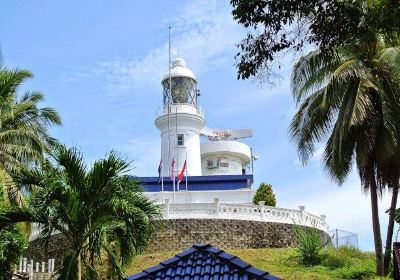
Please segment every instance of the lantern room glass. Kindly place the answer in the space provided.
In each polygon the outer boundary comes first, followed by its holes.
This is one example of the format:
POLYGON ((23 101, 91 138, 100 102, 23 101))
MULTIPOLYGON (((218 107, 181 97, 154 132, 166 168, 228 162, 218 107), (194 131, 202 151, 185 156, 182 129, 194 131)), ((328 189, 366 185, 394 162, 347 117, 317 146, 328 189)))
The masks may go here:
POLYGON ((171 86, 172 94, 170 94, 169 79, 164 80, 163 85, 163 105, 178 104, 190 104, 196 106, 197 104, 197 100, 196 81, 191 78, 185 77, 172 77, 171 80, 171 86))

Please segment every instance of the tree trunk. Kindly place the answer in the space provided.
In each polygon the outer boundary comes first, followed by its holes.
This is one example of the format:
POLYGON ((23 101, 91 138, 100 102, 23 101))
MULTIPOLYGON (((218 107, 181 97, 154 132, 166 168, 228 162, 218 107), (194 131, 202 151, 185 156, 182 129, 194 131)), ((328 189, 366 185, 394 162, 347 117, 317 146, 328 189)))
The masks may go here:
POLYGON ((392 194, 391 205, 389 211, 389 219, 387 233, 385 250, 384 259, 384 275, 387 275, 389 272, 389 266, 391 258, 392 248, 392 242, 394 226, 394 216, 397 204, 399 186, 397 181, 392 187, 392 194))
POLYGON ((375 177, 373 172, 369 179, 370 189, 369 188, 371 199, 372 222, 373 228, 374 240, 376 260, 376 272, 378 276, 383 276, 383 267, 384 263, 383 258, 383 253, 382 240, 380 226, 378 211, 377 187, 375 177))

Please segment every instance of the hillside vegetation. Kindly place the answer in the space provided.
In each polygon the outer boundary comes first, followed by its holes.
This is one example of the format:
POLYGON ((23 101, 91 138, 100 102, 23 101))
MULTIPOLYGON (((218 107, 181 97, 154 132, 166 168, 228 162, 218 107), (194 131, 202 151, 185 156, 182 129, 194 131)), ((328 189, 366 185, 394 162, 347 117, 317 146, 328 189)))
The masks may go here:
MULTIPOLYGON (((269 272, 274 275, 288 280, 303 279, 315 280, 324 279, 372 279, 376 280, 381 279, 391 279, 389 278, 379 278, 374 276, 375 272, 375 265, 374 254, 369 252, 363 252, 354 248, 326 249, 322 250, 321 255, 321 261, 320 265, 308 267, 300 264, 300 258, 296 249, 290 248, 264 248, 262 249, 254 249, 228 250, 228 252, 237 256, 256 267, 269 272)), ((137 256, 133 262, 126 268, 127 275, 131 275, 141 271, 149 267, 156 265, 162 261, 173 256, 179 252, 161 252, 159 253, 150 253, 137 256)))

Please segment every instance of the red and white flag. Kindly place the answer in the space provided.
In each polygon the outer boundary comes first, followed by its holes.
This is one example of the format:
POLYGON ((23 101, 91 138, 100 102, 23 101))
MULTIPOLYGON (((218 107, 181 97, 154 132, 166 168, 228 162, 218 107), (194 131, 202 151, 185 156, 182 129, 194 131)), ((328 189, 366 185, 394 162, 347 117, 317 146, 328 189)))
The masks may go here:
POLYGON ((171 180, 175 180, 176 173, 175 166, 175 159, 173 158, 171 165, 170 176, 171 180))
POLYGON ((186 159, 184 163, 184 164, 178 178, 178 182, 181 182, 184 176, 186 168, 186 159))

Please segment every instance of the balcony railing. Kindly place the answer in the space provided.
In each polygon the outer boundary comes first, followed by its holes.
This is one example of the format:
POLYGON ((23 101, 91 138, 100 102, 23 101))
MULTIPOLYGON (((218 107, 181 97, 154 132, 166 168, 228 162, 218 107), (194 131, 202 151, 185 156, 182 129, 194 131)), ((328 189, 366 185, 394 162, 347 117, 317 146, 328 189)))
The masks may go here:
MULTIPOLYGON (((195 106, 187 103, 175 103, 170 105, 170 115, 172 116, 176 113, 175 108, 177 108, 177 113, 187 113, 196 114, 204 118, 204 111, 200 105, 195 106)), ((161 106, 163 107, 159 107, 156 113, 157 118, 168 114, 168 106, 161 106)))
POLYGON ((324 231, 328 231, 328 226, 325 220, 326 216, 325 215, 317 216, 306 212, 304 206, 300 206, 298 210, 267 206, 262 202, 258 205, 244 204, 220 203, 218 199, 214 199, 214 203, 197 203, 189 204, 185 203, 175 204, 171 204, 168 199, 164 199, 166 203, 161 205, 163 212, 164 219, 231 219, 246 220, 292 224, 313 227, 324 231))

